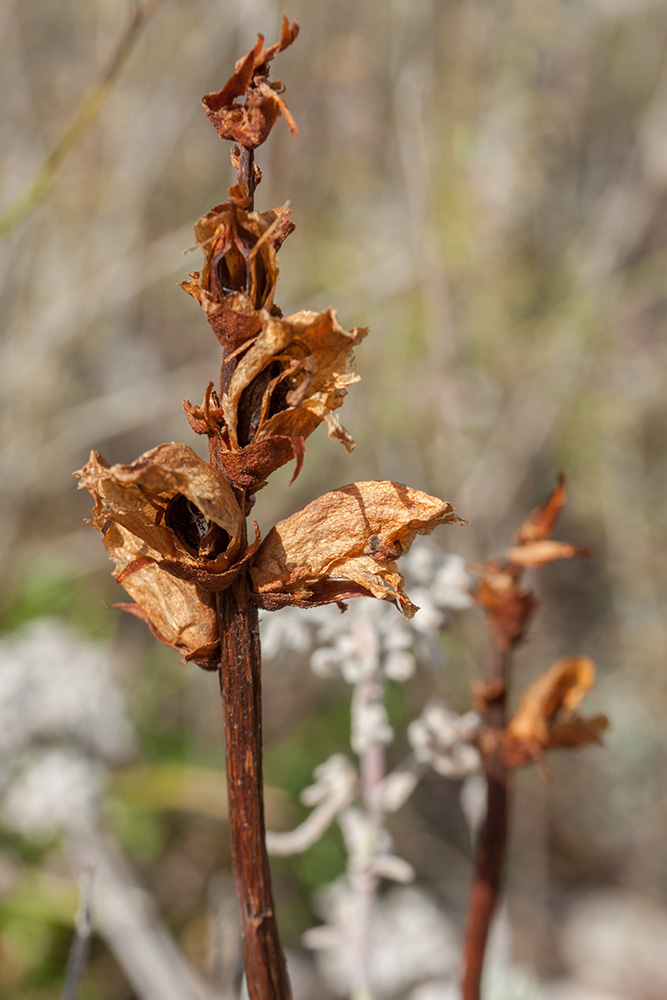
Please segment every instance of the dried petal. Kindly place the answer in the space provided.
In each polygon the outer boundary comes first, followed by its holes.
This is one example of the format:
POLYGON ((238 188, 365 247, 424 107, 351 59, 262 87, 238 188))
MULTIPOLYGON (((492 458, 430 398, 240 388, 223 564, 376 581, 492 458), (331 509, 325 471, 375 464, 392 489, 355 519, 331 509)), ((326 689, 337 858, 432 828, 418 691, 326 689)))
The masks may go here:
POLYGON ((595 678, 594 662, 585 656, 561 659, 528 687, 504 734, 507 753, 520 761, 545 749, 559 747, 573 747, 589 743, 599 743, 601 734, 608 726, 608 719, 603 714, 586 719, 575 713, 586 693, 592 688, 595 678))
POLYGON ((403 580, 394 561, 407 552, 416 534, 428 534, 436 525, 446 523, 463 523, 455 514, 450 504, 395 482, 362 482, 352 484, 325 494, 273 528, 261 546, 251 572, 254 591, 261 606, 275 607, 287 604, 305 607, 341 601, 352 596, 372 596, 397 603, 407 617, 412 617, 416 610, 402 590, 403 580))

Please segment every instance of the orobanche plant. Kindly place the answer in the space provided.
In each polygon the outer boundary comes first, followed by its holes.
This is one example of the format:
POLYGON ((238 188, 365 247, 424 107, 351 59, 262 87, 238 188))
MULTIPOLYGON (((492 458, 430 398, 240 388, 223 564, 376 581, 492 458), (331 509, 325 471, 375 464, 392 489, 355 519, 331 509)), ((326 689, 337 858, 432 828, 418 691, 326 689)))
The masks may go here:
POLYGON ((78 475, 95 500, 92 521, 116 567, 114 575, 133 600, 119 606, 145 620, 156 637, 205 669, 219 671, 226 736, 226 762, 233 865, 242 926, 247 983, 251 1000, 285 1000, 291 994, 275 919, 265 838, 262 792, 261 682, 258 610, 295 606, 305 608, 366 596, 395 603, 408 618, 417 611, 405 593, 396 560, 408 550, 416 534, 428 533, 440 524, 461 523, 449 503, 394 482, 358 482, 327 493, 272 528, 263 540, 256 523, 251 541, 246 526, 256 495, 275 470, 294 459, 296 476, 302 467, 306 439, 324 421, 330 435, 350 450, 354 443, 335 415, 356 376, 352 350, 368 332, 364 329, 343 330, 333 309, 284 316, 275 301, 280 246, 294 228, 287 207, 260 213, 254 210, 254 191, 262 176, 253 156, 282 114, 293 132, 298 131, 277 83, 269 80, 270 61, 296 39, 298 26, 284 19, 279 42, 266 48, 262 35, 221 90, 203 97, 205 111, 221 137, 235 143, 230 158, 239 175, 226 201, 207 212, 194 227, 204 266, 182 286, 201 306, 222 350, 219 384, 208 383, 202 404, 183 403, 192 430, 209 438, 209 461, 202 461, 188 444, 161 443, 131 463, 109 466, 96 451, 78 475))

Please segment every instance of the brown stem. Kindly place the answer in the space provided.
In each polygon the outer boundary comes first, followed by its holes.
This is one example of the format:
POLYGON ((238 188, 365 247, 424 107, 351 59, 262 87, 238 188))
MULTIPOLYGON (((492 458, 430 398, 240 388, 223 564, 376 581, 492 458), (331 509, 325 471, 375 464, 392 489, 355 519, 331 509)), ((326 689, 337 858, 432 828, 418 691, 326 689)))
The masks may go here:
POLYGON ((228 799, 232 862, 241 919, 246 975, 250 1000, 291 1000, 291 991, 275 916, 269 865, 265 842, 262 773, 261 659, 257 608, 250 599, 247 572, 243 571, 229 588, 217 595, 221 642, 220 680, 225 728, 228 799))
MULTIPOLYGON (((510 772, 503 762, 499 744, 493 751, 484 755, 483 764, 487 782, 487 807, 485 820, 479 833, 474 856, 474 873, 469 902, 464 942, 464 975, 462 985, 463 1000, 480 1000, 482 974, 490 927, 498 903, 507 842, 510 786, 510 772)), ((489 673, 489 680, 496 688, 497 693, 484 712, 484 722, 487 727, 499 731, 504 728, 506 720, 506 689, 511 659, 511 650, 498 649, 489 673)))
POLYGON ((240 152, 238 170, 238 175, 239 181, 244 181, 248 189, 250 200, 248 207, 248 211, 252 211, 254 207, 254 195, 256 184, 254 158, 254 149, 243 146, 240 146, 240 152))

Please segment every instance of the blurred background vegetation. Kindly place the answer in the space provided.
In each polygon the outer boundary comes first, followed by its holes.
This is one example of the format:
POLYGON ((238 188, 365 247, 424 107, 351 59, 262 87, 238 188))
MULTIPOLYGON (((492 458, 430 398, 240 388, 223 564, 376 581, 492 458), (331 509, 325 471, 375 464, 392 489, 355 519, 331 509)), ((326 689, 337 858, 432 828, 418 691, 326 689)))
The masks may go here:
MULTIPOLYGON (((559 536, 594 549, 593 559, 548 566, 537 583, 542 605, 515 671, 519 688, 562 655, 587 654, 597 662, 600 680, 590 705, 613 719, 606 748, 551 761, 551 781, 527 771, 518 781, 507 895, 515 962, 547 979, 566 961, 558 934, 572 907, 583 899, 608 900, 601 914, 639 905, 647 921, 663 919, 667 890, 666 708, 666 550, 667 7, 659 0, 432 0, 310 3, 294 0, 286 14, 300 19, 301 37, 274 65, 301 133, 295 139, 280 121, 258 158, 265 176, 256 198, 260 210, 290 202, 297 230, 281 251, 278 302, 285 312, 334 305, 344 326, 369 325, 372 331, 356 353, 362 384, 352 388, 341 416, 358 445, 350 457, 320 430, 309 443, 303 474, 288 490, 291 469, 280 471, 257 500, 262 531, 325 490, 358 479, 396 479, 452 501, 471 524, 436 541, 474 561, 503 552, 528 510, 546 496, 562 468, 570 493, 559 536)), ((278 35, 282 5, 266 0, 165 0, 145 28, 98 112, 37 208, 0 245, 2 260, 0 592, 2 629, 8 635, 37 617, 58 616, 87 637, 108 644, 140 742, 108 792, 108 821, 130 863, 187 953, 202 966, 207 887, 228 862, 223 796, 211 779, 224 769, 215 677, 181 665, 138 622, 104 608, 120 598, 98 536, 83 523, 91 502, 70 477, 95 447, 111 462, 127 462, 162 440, 192 441, 180 400, 199 402, 218 365, 217 347, 201 312, 176 284, 199 264, 198 255, 185 256, 197 218, 224 198, 232 177, 227 150, 203 115, 199 97, 220 87, 261 30, 271 43, 278 35)), ((133 16, 130 2, 5 0, 0 9, 1 136, 0 211, 21 197, 95 81, 133 16)), ((76 885, 59 851, 6 831, 0 845, 0 994, 29 1000, 59 996, 76 901, 76 885)), ((303 814, 297 797, 318 762, 348 742, 345 692, 316 679, 297 658, 265 672, 269 824, 285 829, 303 814)), ((397 845, 457 921, 465 904, 469 849, 454 792, 439 778, 396 831, 397 845)), ((278 909, 289 947, 312 922, 311 891, 343 870, 342 846, 333 834, 305 857, 276 864, 278 909)), ((435 688, 462 712, 469 706, 469 682, 480 675, 487 647, 482 623, 472 614, 446 634, 443 676, 420 679, 415 704, 435 688)), ((124 999, 134 995, 103 946, 94 947, 84 997, 124 999)), ((667 969, 659 980, 635 978, 618 997, 666 996, 667 969)), ((408 718, 412 706, 400 702, 394 715, 408 718)))

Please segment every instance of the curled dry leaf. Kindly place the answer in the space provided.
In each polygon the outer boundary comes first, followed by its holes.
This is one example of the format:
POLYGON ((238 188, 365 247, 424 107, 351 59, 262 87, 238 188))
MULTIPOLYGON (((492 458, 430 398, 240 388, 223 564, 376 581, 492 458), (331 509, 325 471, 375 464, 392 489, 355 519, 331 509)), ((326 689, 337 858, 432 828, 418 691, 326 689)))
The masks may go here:
POLYGON ((200 459, 193 450, 184 444, 167 443, 148 451, 131 464, 109 466, 96 451, 78 474, 81 488, 87 488, 95 500, 92 523, 103 536, 105 547, 116 566, 115 575, 136 603, 126 608, 146 620, 159 639, 197 662, 208 662, 218 644, 213 592, 229 585, 257 546, 246 547, 244 519, 227 479, 219 472, 200 459))
POLYGON ((545 749, 561 747, 573 747, 601 741, 601 735, 608 727, 608 718, 602 715, 585 718, 577 714, 577 710, 586 693, 592 688, 595 680, 595 667, 593 661, 585 656, 562 658, 528 687, 505 731, 503 738, 508 763, 516 764, 535 756, 545 749))
POLYGON ((371 596, 396 603, 408 618, 417 610, 402 590, 403 580, 394 562, 408 550, 416 534, 427 534, 439 523, 462 523, 450 504, 395 482, 359 482, 327 493, 273 528, 260 547, 251 570, 254 593, 261 607, 276 608, 287 604, 305 607, 341 601, 354 596, 371 596))
POLYGON ((296 124, 279 92, 281 88, 279 83, 272 84, 268 82, 269 63, 278 53, 292 44, 298 33, 297 21, 290 23, 284 16, 280 40, 270 47, 264 48, 264 37, 260 34, 254 48, 244 57, 237 61, 234 72, 221 91, 205 95, 202 100, 205 111, 221 138, 239 143, 248 148, 255 148, 265 141, 279 115, 283 115, 293 133, 297 134, 296 124), (245 95, 245 106, 235 103, 245 95))
POLYGON ((564 474, 560 472, 556 486, 545 502, 533 510, 526 519, 517 533, 516 540, 518 545, 523 545, 545 539, 550 537, 566 498, 565 478, 564 474))
POLYGON ((568 543, 546 538, 511 547, 507 553, 508 559, 515 565, 524 568, 538 568, 556 560, 586 556, 590 556, 592 551, 588 548, 575 546, 568 543))

